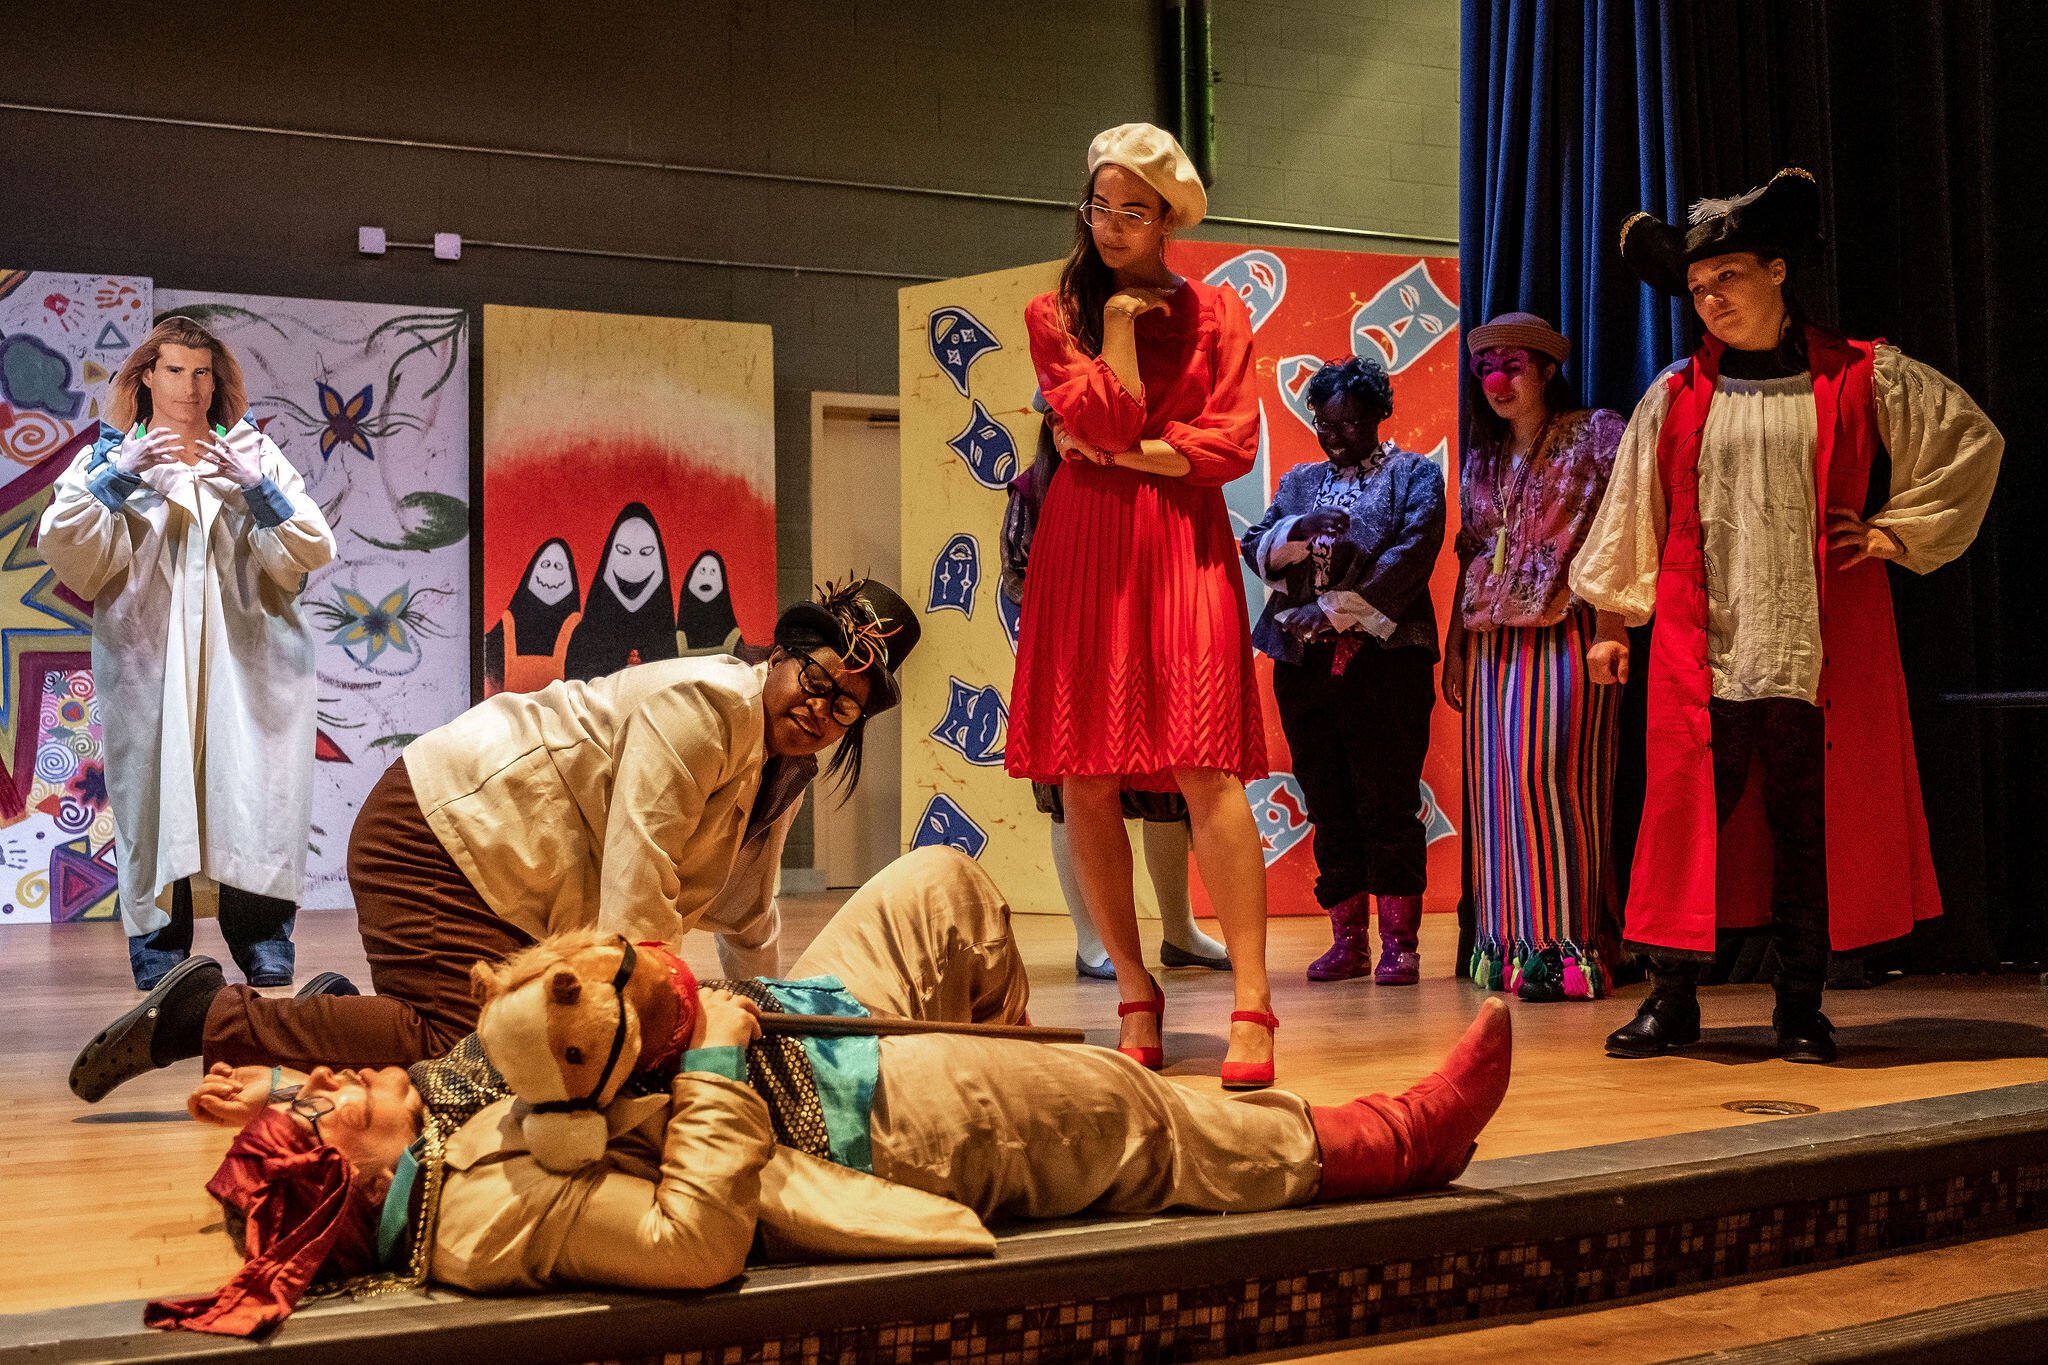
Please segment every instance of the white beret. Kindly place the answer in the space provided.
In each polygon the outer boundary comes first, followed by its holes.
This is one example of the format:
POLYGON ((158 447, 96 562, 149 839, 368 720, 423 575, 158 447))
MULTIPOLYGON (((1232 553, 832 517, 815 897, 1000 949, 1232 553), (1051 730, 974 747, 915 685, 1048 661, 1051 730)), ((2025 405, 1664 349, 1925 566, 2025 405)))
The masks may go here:
POLYGON ((1207 195, 1194 165, 1177 140, 1167 131, 1148 123, 1126 123, 1109 129, 1095 136, 1088 151, 1088 174, 1092 177, 1100 166, 1110 163, 1135 173, 1161 196, 1173 212, 1177 228, 1197 224, 1207 213, 1207 195))

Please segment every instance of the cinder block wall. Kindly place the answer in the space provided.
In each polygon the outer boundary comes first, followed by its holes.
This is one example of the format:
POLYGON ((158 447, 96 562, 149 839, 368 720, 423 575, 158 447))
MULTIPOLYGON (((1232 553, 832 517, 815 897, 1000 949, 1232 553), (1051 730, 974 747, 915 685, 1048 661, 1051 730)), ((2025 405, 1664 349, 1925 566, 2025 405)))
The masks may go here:
MULTIPOLYGON (((144 273, 171 287, 475 307, 489 302, 763 322, 775 328, 780 592, 795 597, 810 585, 809 395, 814 391, 895 392, 896 290, 911 277, 976 273, 1061 254, 1072 224, 1063 208, 1003 202, 1003 196, 1071 202, 1081 184, 1086 140, 1111 123, 1158 117, 1159 5, 1145 0, 690 0, 567 6, 530 0, 365 0, 341 7, 224 0, 199 7, 13 6, 0 75, 0 102, 169 119, 147 123, 0 108, 0 266, 144 273), (491 249, 491 241, 875 272, 875 276, 804 274, 491 249), (948 199, 870 188, 728 178, 546 155, 726 168, 868 184, 950 189, 997 198, 948 199), (367 223, 409 242, 457 231, 470 243, 457 264, 414 251, 359 257, 355 229, 367 223)), ((1443 239, 1456 235, 1458 0, 1216 0, 1218 158, 1214 213, 1443 239)), ((1197 235, 1352 249, 1415 245, 1325 232, 1215 226, 1197 235)), ((810 864, 808 828, 790 843, 792 865, 810 864)))

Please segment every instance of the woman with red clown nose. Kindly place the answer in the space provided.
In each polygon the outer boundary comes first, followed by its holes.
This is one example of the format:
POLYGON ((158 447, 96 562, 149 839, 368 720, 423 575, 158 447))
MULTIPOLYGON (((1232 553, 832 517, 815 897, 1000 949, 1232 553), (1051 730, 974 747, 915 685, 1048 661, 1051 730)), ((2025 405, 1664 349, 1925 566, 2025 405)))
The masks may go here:
POLYGON ((1488 989, 1510 989, 1528 1001, 1591 999, 1605 993, 1607 960, 1617 945, 1608 846, 1619 697, 1587 678, 1584 656, 1594 631, 1593 613, 1572 591, 1566 578, 1605 491, 1625 422, 1616 412, 1579 408, 1562 376, 1569 340, 1535 314, 1512 311, 1472 330, 1468 338, 1471 367, 1486 400, 1472 408, 1461 476, 1460 578, 1444 647, 1443 696, 1464 717, 1465 857, 1476 928, 1471 978, 1488 989))
POLYGON ((1820 1008, 1830 954, 1899 939, 1940 913, 1885 564, 1931 573, 1970 546, 1989 503, 2004 446, 1999 432, 1959 385, 1882 342, 1857 341, 1803 321, 1791 285, 1820 254, 1820 191, 1810 172, 1789 167, 1747 195, 1697 202, 1683 230, 1639 212, 1622 227, 1622 258, 1652 288, 1689 298, 1708 333, 1697 352, 1653 383, 1629 421, 1605 500, 1570 575, 1573 589, 1601 613, 1587 667, 1597 682, 1626 680, 1625 628, 1654 618, 1648 686, 1646 798, 1626 914, 1626 943, 1652 957, 1652 990, 1634 1019, 1606 1039, 1610 1056, 1647 1057, 1679 1050, 1699 1040, 1698 972, 1714 955, 1716 926, 1770 923, 1777 956, 1776 1052, 1787 1061, 1834 1061, 1833 1029, 1820 1008))

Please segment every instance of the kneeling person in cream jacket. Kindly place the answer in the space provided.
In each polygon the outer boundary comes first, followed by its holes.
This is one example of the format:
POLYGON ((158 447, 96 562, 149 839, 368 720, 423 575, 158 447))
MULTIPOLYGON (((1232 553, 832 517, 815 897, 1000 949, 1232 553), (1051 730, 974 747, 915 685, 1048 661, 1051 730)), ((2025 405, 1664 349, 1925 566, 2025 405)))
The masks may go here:
POLYGON ((504 957, 549 934, 590 926, 672 946, 693 926, 714 931, 729 975, 773 974, 779 964, 775 880, 786 835, 823 749, 839 744, 825 775, 857 782, 866 719, 899 700, 894 674, 919 633, 910 607, 889 588, 868 579, 787 609, 776 624, 774 654, 754 666, 729 656, 668 660, 527 693, 502 693, 413 742, 367 798, 351 836, 348 871, 375 996, 330 974, 299 999, 274 1000, 225 984, 211 960, 194 958, 86 1046, 72 1068, 73 1091, 93 1102, 130 1077, 186 1057, 239 1065, 404 1065, 441 1054, 475 1027, 477 1007, 468 979, 472 964, 504 957))

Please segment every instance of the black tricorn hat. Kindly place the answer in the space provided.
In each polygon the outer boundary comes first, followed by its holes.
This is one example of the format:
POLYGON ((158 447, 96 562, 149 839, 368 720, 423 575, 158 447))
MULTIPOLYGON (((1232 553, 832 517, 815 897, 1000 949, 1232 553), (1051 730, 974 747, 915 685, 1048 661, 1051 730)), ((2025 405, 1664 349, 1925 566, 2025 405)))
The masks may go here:
POLYGON ((1684 232, 1645 211, 1634 214, 1621 225, 1620 248, 1625 263, 1646 284, 1670 295, 1687 295, 1686 267, 1697 261, 1736 252, 1753 252, 1767 259, 1781 258, 1796 266, 1809 265, 1818 258, 1825 243, 1820 231, 1820 189, 1812 173, 1797 166, 1779 170, 1767 184, 1730 199, 1700 199, 1692 205, 1684 232))
POLYGON ((818 588, 816 600, 798 603, 782 611, 773 631, 774 644, 788 651, 822 644, 838 651, 848 668, 870 672, 870 690, 866 713, 871 716, 892 709, 900 700, 900 687, 894 675, 920 638, 921 627, 911 606, 889 586, 869 577, 838 585, 828 582, 818 588))

